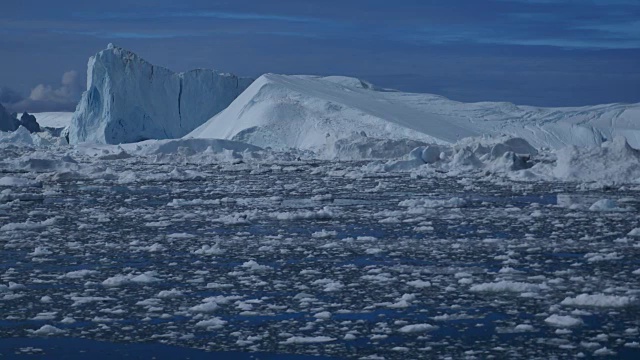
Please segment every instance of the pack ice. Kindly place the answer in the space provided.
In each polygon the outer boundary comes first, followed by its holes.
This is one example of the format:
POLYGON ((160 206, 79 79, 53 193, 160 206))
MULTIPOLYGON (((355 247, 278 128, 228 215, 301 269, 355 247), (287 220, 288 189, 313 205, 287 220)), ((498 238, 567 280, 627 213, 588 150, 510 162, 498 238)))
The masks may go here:
POLYGON ((89 59, 87 75, 87 90, 83 95, 72 119, 69 131, 69 139, 72 144, 87 142, 114 144, 136 142, 148 139, 165 139, 182 137, 228 106, 231 102, 251 84, 252 80, 212 70, 197 69, 183 73, 175 73, 167 69, 150 64, 134 53, 110 44, 107 49, 101 51, 89 59))

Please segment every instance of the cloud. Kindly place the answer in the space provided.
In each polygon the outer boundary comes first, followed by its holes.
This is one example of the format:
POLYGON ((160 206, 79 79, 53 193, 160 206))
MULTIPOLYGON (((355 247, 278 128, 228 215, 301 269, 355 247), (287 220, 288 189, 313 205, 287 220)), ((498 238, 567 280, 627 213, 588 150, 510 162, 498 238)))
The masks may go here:
POLYGON ((0 100, 10 112, 25 112, 70 111, 74 110, 82 93, 83 89, 82 82, 77 72, 72 70, 64 73, 59 87, 43 84, 39 84, 32 89, 28 97, 24 98, 14 91, 9 89, 4 92, 0 91, 0 100))
POLYGON ((0 89, 0 104, 11 104, 19 102, 24 99, 24 96, 12 89, 4 87, 3 87, 1 88, 0 89))
POLYGON ((166 12, 136 12, 116 13, 112 12, 100 13, 74 13, 75 17, 96 20, 145 20, 156 19, 179 18, 208 18, 226 20, 257 21, 266 21, 302 23, 332 23, 332 21, 311 17, 260 13, 215 11, 199 10, 200 11, 166 12))

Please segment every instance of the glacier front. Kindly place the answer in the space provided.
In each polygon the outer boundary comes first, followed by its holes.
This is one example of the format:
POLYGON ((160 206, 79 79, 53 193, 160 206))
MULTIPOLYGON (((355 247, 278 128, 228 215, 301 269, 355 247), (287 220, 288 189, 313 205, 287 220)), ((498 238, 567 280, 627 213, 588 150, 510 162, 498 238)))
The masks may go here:
POLYGON ((113 144, 137 142, 148 139, 159 139, 178 138, 187 134, 227 107, 230 103, 252 83, 253 79, 243 78, 213 70, 198 69, 182 73, 175 73, 168 69, 152 65, 134 53, 116 46, 109 44, 108 48, 99 52, 88 60, 87 87, 73 116, 69 130, 69 140, 71 144, 86 142, 113 144))

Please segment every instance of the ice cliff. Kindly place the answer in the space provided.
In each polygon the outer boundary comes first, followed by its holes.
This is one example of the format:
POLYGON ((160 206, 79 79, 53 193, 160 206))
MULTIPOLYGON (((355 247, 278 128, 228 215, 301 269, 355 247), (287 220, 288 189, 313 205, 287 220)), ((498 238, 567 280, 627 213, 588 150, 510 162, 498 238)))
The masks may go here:
POLYGON ((87 75, 87 87, 73 116, 69 130, 69 139, 72 144, 90 142, 112 144, 136 142, 148 139, 159 139, 178 138, 187 134, 227 107, 231 102, 251 84, 253 80, 211 70, 198 69, 182 73, 175 73, 165 68, 152 65, 132 52, 109 44, 108 48, 101 51, 89 59, 87 75))

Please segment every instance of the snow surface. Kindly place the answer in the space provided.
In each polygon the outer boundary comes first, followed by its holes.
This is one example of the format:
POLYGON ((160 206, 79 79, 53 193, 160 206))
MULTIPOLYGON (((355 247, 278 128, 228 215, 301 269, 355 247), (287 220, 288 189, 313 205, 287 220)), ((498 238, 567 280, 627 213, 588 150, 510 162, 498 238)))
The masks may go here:
POLYGON ((71 123, 72 118, 74 114, 73 112, 44 112, 40 113, 31 113, 36 117, 38 124, 42 127, 57 128, 64 128, 68 127, 71 123))
POLYGON ((318 151, 330 158, 340 157, 335 150, 336 144, 345 139, 352 142, 363 137, 399 141, 419 141, 442 144, 454 143, 466 137, 485 135, 504 135, 523 138, 537 148, 549 147, 558 148, 568 145, 587 146, 599 145, 605 140, 624 134, 632 145, 640 146, 640 104, 616 104, 574 108, 541 108, 503 103, 460 103, 435 95, 406 93, 394 91, 381 91, 357 79, 341 77, 293 76, 266 74, 257 80, 226 109, 187 136, 193 137, 233 139, 247 142, 258 146, 279 149, 291 148, 318 151))
POLYGON ((112 144, 129 143, 149 139, 159 139, 178 138, 188 133, 228 106, 253 80, 211 70, 198 69, 182 73, 175 73, 167 69, 150 64, 132 52, 111 45, 89 59, 87 74, 87 87, 73 116, 69 130, 70 144, 89 142, 112 144))

